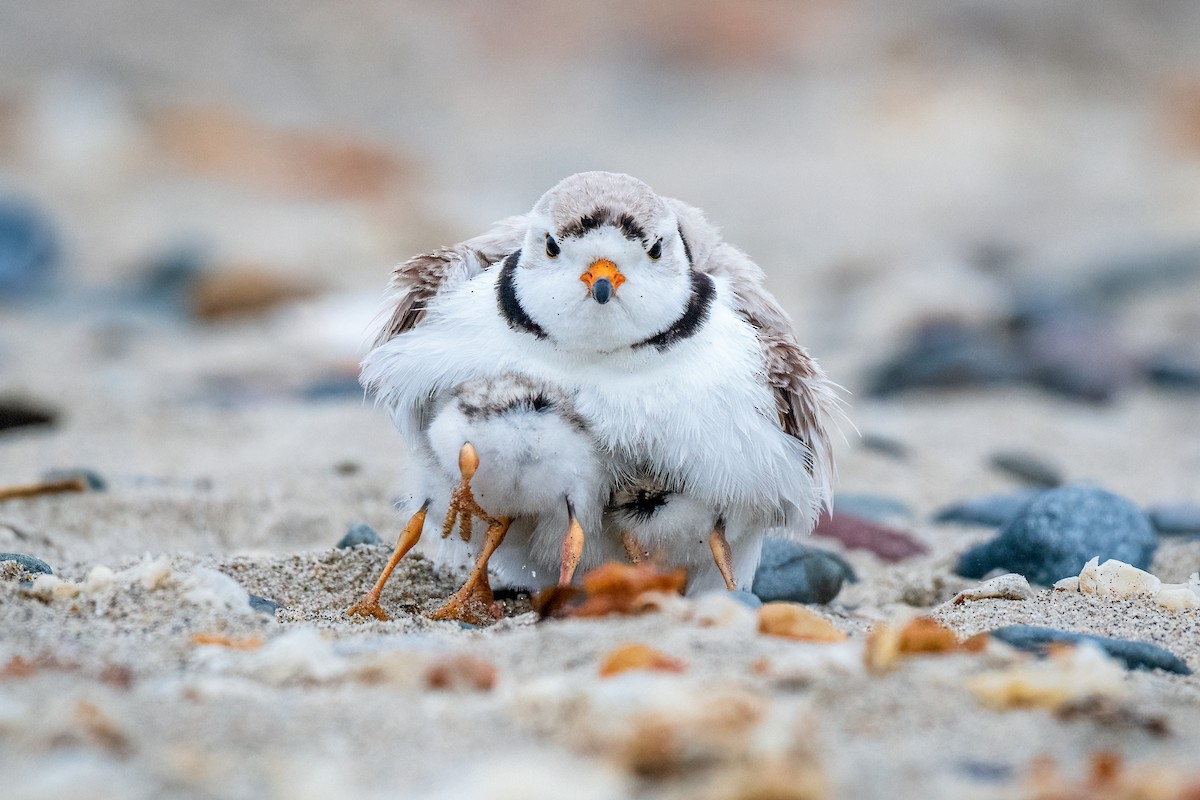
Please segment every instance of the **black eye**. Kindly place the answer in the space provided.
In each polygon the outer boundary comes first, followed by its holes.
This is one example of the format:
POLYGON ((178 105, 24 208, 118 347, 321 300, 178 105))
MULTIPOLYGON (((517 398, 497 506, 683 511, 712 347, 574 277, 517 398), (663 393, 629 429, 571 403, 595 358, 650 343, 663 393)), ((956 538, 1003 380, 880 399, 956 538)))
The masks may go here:
POLYGON ((649 258, 653 261, 659 260, 662 254, 662 240, 658 239, 647 251, 649 258))
POLYGON ((546 255, 552 259, 556 258, 560 252, 560 248, 554 238, 548 234, 546 236, 546 255))

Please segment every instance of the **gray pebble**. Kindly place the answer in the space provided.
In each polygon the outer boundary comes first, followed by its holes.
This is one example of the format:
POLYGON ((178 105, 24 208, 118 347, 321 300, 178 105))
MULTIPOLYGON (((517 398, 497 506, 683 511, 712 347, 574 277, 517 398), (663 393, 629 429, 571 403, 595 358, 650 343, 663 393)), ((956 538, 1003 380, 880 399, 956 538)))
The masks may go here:
POLYGON ((1083 641, 1091 642, 1099 646, 1110 656, 1123 662, 1127 669, 1159 669, 1177 674, 1188 675, 1192 672, 1183 660, 1163 648, 1145 642, 1083 634, 1030 625, 1012 625, 989 632, 991 636, 1015 648, 1040 655, 1044 655, 1049 644, 1056 643, 1074 644, 1083 641))
POLYGON ((1036 497, 1041 494, 1042 490, 1028 489, 1006 494, 992 495, 965 500, 946 507, 938 511, 934 517, 934 522, 991 527, 999 527, 1006 524, 1015 517, 1036 497))
POLYGON ((80 478, 86 482, 89 491, 107 491, 107 481, 97 471, 84 468, 74 468, 72 469, 54 469, 43 473, 42 478, 46 482, 68 480, 80 478))
POLYGON ((753 610, 760 608, 764 602, 755 594, 749 591, 739 590, 725 592, 729 597, 753 610))
POLYGON ((894 498, 872 494, 838 493, 834 501, 834 508, 840 513, 848 513, 860 517, 880 521, 887 521, 894 518, 901 518, 908 519, 912 517, 911 509, 904 503, 894 498))
POLYGON ((42 560, 35 557, 23 554, 0 552, 0 562, 7 561, 14 561, 30 574, 53 574, 52 568, 42 560))
POLYGON ((1147 513, 1151 522, 1160 534, 1171 535, 1177 535, 1200 534, 1200 505, 1179 503, 1181 504, 1162 504, 1147 509, 1147 513))
POLYGON ((996 568, 1024 575, 1032 583, 1050 585, 1060 579, 1078 574, 1090 558, 1099 557, 1100 561, 1116 559, 1146 570, 1157 546, 1157 537, 1147 517, 1130 501, 1100 489, 1080 486, 1069 486, 1046 491, 1035 498, 991 540, 968 551, 960 558, 955 571, 964 577, 980 579, 996 568))
POLYGON ((376 545, 383 544, 382 540, 371 527, 363 523, 359 523, 352 526, 336 545, 337 549, 346 549, 363 545, 376 545))
POLYGON ((281 606, 273 601, 250 593, 249 598, 249 605, 254 611, 273 616, 281 606))
POLYGON ((1016 451, 994 453, 989 460, 990 466, 1029 485, 1046 488, 1053 488, 1062 484, 1062 477, 1058 469, 1036 456, 1016 451))
POLYGON ((47 288, 54 270, 59 262, 60 246, 53 222, 43 211, 22 198, 0 197, 0 296, 27 295, 47 288))
POLYGON ((753 582, 752 593, 764 602, 781 601, 823 604, 835 598, 845 580, 858 580, 849 564, 833 553, 805 546, 786 539, 769 538, 764 541, 760 563, 753 582))

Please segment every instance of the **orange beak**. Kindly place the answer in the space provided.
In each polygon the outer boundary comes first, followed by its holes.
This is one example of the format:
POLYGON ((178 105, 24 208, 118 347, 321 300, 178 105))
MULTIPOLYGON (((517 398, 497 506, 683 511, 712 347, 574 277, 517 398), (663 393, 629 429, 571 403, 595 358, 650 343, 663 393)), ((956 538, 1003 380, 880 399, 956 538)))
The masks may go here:
POLYGON ((598 303, 605 304, 626 279, 613 262, 606 259, 598 259, 590 265, 589 269, 579 277, 588 286, 589 292, 598 303))

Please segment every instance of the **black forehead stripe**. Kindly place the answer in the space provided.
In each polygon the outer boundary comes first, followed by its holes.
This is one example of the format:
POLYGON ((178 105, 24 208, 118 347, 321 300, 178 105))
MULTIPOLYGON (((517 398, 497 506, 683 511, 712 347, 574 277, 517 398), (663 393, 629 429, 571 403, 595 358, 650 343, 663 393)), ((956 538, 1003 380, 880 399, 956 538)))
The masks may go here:
POLYGON ((661 351, 669 349, 672 345, 697 333, 709 317, 715 293, 715 285, 711 277, 706 274, 693 270, 690 273, 692 285, 692 292, 687 306, 681 317, 661 332, 633 345, 634 349, 649 346, 655 347, 661 351))
POLYGON ((529 333, 540 339, 548 338, 548 333, 531 318, 520 304, 515 288, 515 271, 521 252, 517 250, 507 257, 501 270, 497 286, 497 298, 500 311, 511 328, 529 333))
POLYGON ((617 215, 608 207, 597 207, 587 214, 563 226, 557 233, 560 238, 580 237, 591 231, 606 225, 612 225, 620 229, 622 235, 629 239, 639 241, 645 245, 646 237, 644 230, 633 217, 625 213, 617 215))

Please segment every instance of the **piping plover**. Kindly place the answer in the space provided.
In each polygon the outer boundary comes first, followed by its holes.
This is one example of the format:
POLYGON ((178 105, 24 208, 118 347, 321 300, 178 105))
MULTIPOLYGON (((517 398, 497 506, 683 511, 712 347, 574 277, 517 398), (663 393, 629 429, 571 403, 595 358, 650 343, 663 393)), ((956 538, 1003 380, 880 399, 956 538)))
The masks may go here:
MULTIPOLYGON (((712 518, 704 539, 725 585, 749 584, 765 530, 805 534, 829 498, 833 467, 828 428, 839 408, 835 388, 795 338, 789 318, 763 285, 763 273, 745 254, 725 242, 695 207, 657 195, 641 181, 625 175, 592 171, 571 176, 547 192, 527 215, 506 219, 483 236, 406 262, 394 272, 394 307, 363 367, 363 382, 390 411, 404 438, 419 443, 428 426, 431 409, 458 386, 506 372, 562 389, 617 475, 625 464, 690 504, 693 519, 712 518)), ((695 533, 661 528, 654 536, 686 546, 695 533)))

